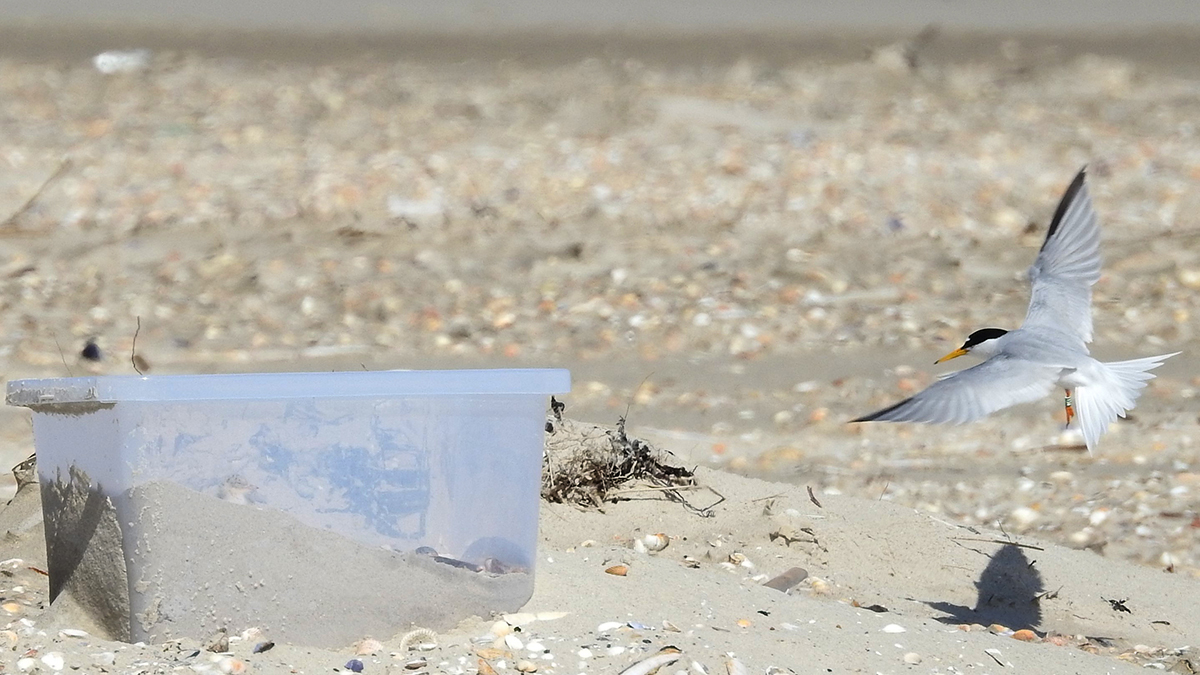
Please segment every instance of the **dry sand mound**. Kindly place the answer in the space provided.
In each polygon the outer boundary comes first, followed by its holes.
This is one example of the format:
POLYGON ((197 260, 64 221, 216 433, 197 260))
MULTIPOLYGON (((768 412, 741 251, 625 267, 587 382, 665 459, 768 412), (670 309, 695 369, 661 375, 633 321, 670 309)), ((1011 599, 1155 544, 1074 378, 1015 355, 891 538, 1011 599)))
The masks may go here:
MULTIPOLYGON (((1200 644, 1200 589, 1193 580, 1027 538, 1012 540, 1002 533, 965 528, 892 503, 809 493, 806 489, 700 469, 694 479, 724 497, 707 518, 654 492, 630 494, 600 510, 544 503, 535 595, 521 615, 470 619, 436 638, 436 648, 414 651, 412 637, 401 648, 402 632, 333 651, 283 643, 256 654, 271 639, 253 626, 229 626, 229 654, 213 654, 189 639, 157 646, 126 645, 60 631, 42 625, 47 589, 44 561, 27 542, 41 535, 26 489, 0 515, 8 549, 29 557, 4 561, 0 581, 5 627, 0 647, 26 667, 49 671, 58 663, 108 672, 167 672, 182 666, 217 672, 328 672, 360 659, 366 672, 402 672, 406 665, 425 672, 470 673, 534 668, 543 673, 616 672, 671 645, 682 652, 673 668, 719 673, 732 658, 752 672, 903 672, 988 672, 1011 668, 1024 673, 1136 672, 1149 663, 1183 673, 1200 662, 1191 645, 1200 644), (806 570, 786 593, 763 585, 764 581, 795 568, 806 570), (654 553, 632 543, 656 532, 670 537, 666 548, 654 553)), ((352 606, 315 607, 332 628, 352 606)))

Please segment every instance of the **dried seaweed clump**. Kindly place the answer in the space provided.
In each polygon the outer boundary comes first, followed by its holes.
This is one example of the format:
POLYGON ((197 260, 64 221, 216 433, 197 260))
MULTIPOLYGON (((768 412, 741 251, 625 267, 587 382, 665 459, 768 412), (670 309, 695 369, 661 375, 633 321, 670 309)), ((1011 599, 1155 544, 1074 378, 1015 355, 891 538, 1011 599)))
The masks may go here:
POLYGON ((541 497, 549 502, 573 504, 584 507, 600 508, 605 502, 615 502, 635 497, 662 496, 700 515, 711 516, 711 506, 698 508, 685 499, 681 492, 699 487, 691 470, 665 463, 669 453, 657 449, 641 439, 631 438, 626 434, 624 417, 620 417, 614 429, 578 423, 563 416, 564 404, 552 398, 546 425, 546 439, 542 474, 541 497))

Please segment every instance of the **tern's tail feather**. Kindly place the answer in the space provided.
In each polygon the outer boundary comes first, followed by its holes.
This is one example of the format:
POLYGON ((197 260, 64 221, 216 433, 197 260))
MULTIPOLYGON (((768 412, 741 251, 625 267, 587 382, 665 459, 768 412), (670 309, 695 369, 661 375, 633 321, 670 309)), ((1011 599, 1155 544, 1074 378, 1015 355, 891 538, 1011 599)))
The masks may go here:
POLYGON ((1176 353, 1118 362, 1101 363, 1101 382, 1094 385, 1077 387, 1073 392, 1074 404, 1085 443, 1091 453, 1100 437, 1118 416, 1123 417, 1127 411, 1133 409, 1147 381, 1155 377, 1150 371, 1159 366, 1167 359, 1180 353, 1176 353))

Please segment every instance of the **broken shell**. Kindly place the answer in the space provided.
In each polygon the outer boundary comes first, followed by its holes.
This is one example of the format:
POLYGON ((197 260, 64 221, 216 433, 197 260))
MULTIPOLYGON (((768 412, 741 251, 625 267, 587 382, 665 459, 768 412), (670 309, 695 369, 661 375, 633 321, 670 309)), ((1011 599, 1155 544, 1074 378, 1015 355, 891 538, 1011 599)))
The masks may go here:
POLYGON ((598 633, 602 633, 619 628, 625 626, 623 622, 610 621, 599 624, 596 629, 598 633))
POLYGON ((529 613, 512 613, 502 615, 503 620, 511 626, 522 626, 538 620, 537 614, 529 613))
POLYGON ((726 671, 728 675, 749 675, 749 672, 746 666, 735 657, 730 656, 725 662, 726 671))
POLYGON ((808 577, 808 573, 805 569, 798 567, 793 567, 779 575, 765 582, 765 586, 785 593, 792 588, 808 577))
POLYGON ((662 620, 662 626, 663 630, 671 632, 681 632, 678 626, 677 626, 668 620, 662 620))
POLYGON ((608 574, 616 576, 627 576, 629 567, 626 565, 615 565, 606 569, 605 572, 608 574))
POLYGON ((648 551, 653 552, 658 552, 663 550, 670 544, 670 539, 666 534, 660 533, 646 535, 640 539, 648 551))
POLYGON ((42 656, 41 661, 49 668, 54 671, 62 670, 65 664, 65 660, 62 654, 58 652, 48 652, 42 656))
POLYGON ((507 654, 507 650, 489 647, 476 648, 475 653, 479 658, 489 660, 494 660, 502 658, 507 654))
POLYGON ((1016 630, 1012 635, 1013 638, 1021 641, 1030 642, 1037 641, 1038 637, 1032 630, 1026 629, 1016 630))
POLYGON ((346 663, 344 667, 348 670, 357 673, 362 672, 364 668, 364 665, 362 661, 358 659, 352 659, 346 663))
POLYGON ((87 637, 88 633, 85 631, 77 629, 71 629, 69 628, 60 630, 59 633, 62 637, 73 638, 80 638, 87 637))
POLYGON ((734 552, 729 554, 727 561, 735 565, 740 565, 744 563, 747 559, 745 555, 739 552, 734 552))
POLYGON ((526 673, 532 673, 537 672, 538 668, 533 662, 526 660, 516 662, 515 667, 519 672, 526 673))
POLYGON ((674 647, 664 647, 660 652, 634 664, 621 671, 619 675, 649 675, 653 673, 664 666, 672 664, 682 656, 679 650, 674 647))
POLYGON ((419 657, 405 662, 404 667, 407 670, 418 670, 427 666, 427 660, 423 657, 419 657))
POLYGON ((485 660, 480 657, 477 661, 477 668, 479 675, 497 675, 496 670, 485 660))
POLYGON ((513 626, 507 622, 502 620, 494 622, 490 630, 491 634, 497 637, 503 637, 513 632, 513 626))
POLYGON ((223 657, 217 664, 218 670, 222 673, 229 675, 239 675, 246 672, 247 668, 246 663, 237 658, 233 657, 223 657))
POLYGON ((267 641, 263 642, 260 642, 255 645, 252 650, 252 653, 255 654, 263 653, 270 650, 270 649, 274 648, 275 644, 273 641, 267 641))
POLYGON ((355 655, 372 655, 382 650, 383 646, 381 642, 372 638, 364 638, 355 644, 355 655))
POLYGON ((514 634, 510 634, 504 637, 504 644, 510 649, 514 651, 521 651, 524 647, 523 642, 514 634))
POLYGON ((922 659, 921 655, 915 652, 909 652, 903 655, 903 659, 904 663, 911 665, 917 665, 921 663, 923 659, 922 659))

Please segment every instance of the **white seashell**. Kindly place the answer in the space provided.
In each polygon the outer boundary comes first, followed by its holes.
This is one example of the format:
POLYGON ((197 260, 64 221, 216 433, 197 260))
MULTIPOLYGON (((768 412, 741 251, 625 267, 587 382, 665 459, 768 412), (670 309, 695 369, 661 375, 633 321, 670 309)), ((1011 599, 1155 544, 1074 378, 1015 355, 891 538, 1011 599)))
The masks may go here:
POLYGON ((360 656, 365 655, 371 655, 382 651, 383 647, 381 642, 372 638, 364 638, 355 644, 355 654, 360 656))
POLYGON ((26 657, 18 660, 17 663, 17 667, 19 671, 26 672, 30 671, 36 667, 36 660, 30 657, 26 657))
POLYGON ((65 665, 65 660, 62 654, 58 652, 48 652, 41 657, 41 662, 54 671, 61 671, 65 665))
POLYGON ((743 663, 735 657, 730 656, 725 662, 726 671, 728 675, 749 675, 749 671, 743 663))
POLYGON ((593 652, 585 647, 581 648, 577 651, 577 656, 581 659, 588 659, 593 656, 593 652))
POLYGON ((526 643, 525 648, 527 651, 535 653, 542 653, 546 651, 545 646, 541 642, 534 640, 526 643))
POLYGON ((656 654, 634 664, 621 671, 619 675, 649 675, 654 672, 663 667, 671 664, 679 660, 683 655, 677 651, 679 650, 669 651, 674 649, 669 647, 656 654))
POLYGON ((652 552, 656 552, 664 550, 670 544, 670 539, 667 534, 659 533, 645 535, 641 540, 646 549, 652 552))
POLYGON ((699 675, 708 675, 708 671, 707 668, 697 661, 692 660, 690 664, 691 670, 692 670, 699 675))
POLYGON ((641 538, 633 539, 632 547, 635 552, 642 554, 648 553, 648 549, 644 542, 641 538))
POLYGON ((921 663, 923 659, 922 659, 921 655, 915 652, 909 652, 903 655, 903 660, 906 664, 913 665, 917 665, 921 663))
POLYGON ((662 620, 662 626, 663 630, 671 632, 681 632, 681 630, 674 624, 668 620, 662 620))
POLYGON ((507 622, 502 620, 500 620, 493 623, 489 633, 497 637, 503 637, 513 632, 513 626, 507 622))
POLYGON ((71 629, 69 628, 60 630, 59 633, 62 637, 71 638, 80 638, 87 637, 89 634, 85 631, 77 629, 71 629))
POLYGON ((502 616, 503 620, 511 626, 523 626, 538 620, 537 614, 531 613, 513 613, 511 614, 505 614, 502 616))
POLYGON ((538 669, 535 663, 525 660, 520 660, 515 665, 516 670, 523 673, 535 673, 538 669))
POLYGON ((407 670, 418 670, 424 668, 428 665, 427 660, 423 657, 419 657, 405 662, 404 667, 407 670))
POLYGON ((881 630, 886 633, 902 633, 907 632, 905 628, 897 624, 892 623, 884 626, 881 630))
POLYGON ((504 644, 510 649, 514 651, 519 651, 523 649, 524 645, 520 638, 519 638, 514 634, 509 634, 504 637, 504 644))
POLYGON ((602 633, 619 628, 625 625, 623 622, 609 621, 600 624, 596 629, 598 633, 602 633))
POLYGON ((543 611, 536 614, 537 621, 551 621, 560 619, 570 614, 569 612, 561 611, 543 611))

